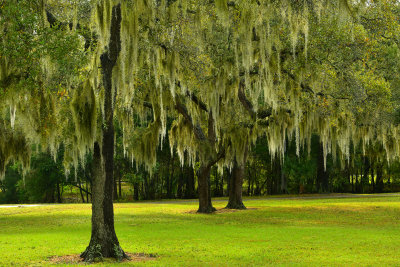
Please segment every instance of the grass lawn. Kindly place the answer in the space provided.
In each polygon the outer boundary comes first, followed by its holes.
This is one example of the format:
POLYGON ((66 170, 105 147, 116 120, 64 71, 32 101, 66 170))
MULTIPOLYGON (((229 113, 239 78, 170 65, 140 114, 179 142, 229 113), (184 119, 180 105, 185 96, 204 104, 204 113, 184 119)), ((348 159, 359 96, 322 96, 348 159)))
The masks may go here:
MULTIPOLYGON (((366 197, 361 198, 285 199, 248 199, 244 202, 250 210, 203 215, 189 213, 197 208, 197 202, 150 202, 115 204, 116 231, 123 250, 132 253, 149 253, 158 255, 155 260, 143 262, 130 262, 114 265, 185 266, 234 266, 263 265, 336 266, 340 265, 363 266, 377 266, 400 265, 400 197, 366 197)), ((90 239, 90 222, 91 206, 87 204, 71 204, 18 208, 0 208, 0 266, 41 266, 49 263, 47 258, 54 256, 77 254, 84 250, 90 239)), ((227 201, 215 201, 214 206, 222 209, 227 201)))

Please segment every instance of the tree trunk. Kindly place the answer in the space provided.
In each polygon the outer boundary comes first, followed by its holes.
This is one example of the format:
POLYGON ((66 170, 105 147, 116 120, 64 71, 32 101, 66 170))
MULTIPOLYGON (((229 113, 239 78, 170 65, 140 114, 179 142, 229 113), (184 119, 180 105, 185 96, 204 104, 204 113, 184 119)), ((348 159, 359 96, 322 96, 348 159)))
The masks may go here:
POLYGON ((82 201, 82 203, 85 203, 85 199, 83 194, 81 182, 80 178, 78 176, 78 181, 80 193, 82 201))
POLYGON ((135 183, 134 184, 134 195, 133 197, 135 201, 138 201, 139 199, 139 183, 137 182, 135 183))
POLYGON ((171 160, 170 165, 171 170, 170 172, 170 177, 168 172, 167 176, 167 197, 168 199, 172 199, 173 198, 172 193, 172 186, 174 179, 174 157, 173 154, 171 160))
POLYGON ((383 177, 383 163, 378 163, 376 169, 377 176, 376 181, 376 192, 378 193, 382 193, 384 188, 383 177))
POLYGON ((251 175, 251 170, 250 165, 249 163, 247 167, 248 177, 248 182, 247 195, 250 196, 251 194, 251 180, 252 182, 251 175))
POLYGON ((185 169, 187 180, 186 184, 185 197, 187 199, 191 199, 196 197, 195 192, 195 180, 193 168, 192 166, 186 166, 185 169))
POLYGON ((117 189, 118 189, 117 185, 117 181, 118 179, 114 173, 114 184, 113 189, 114 187, 113 194, 113 200, 117 200, 118 198, 118 193, 117 189))
POLYGON ((218 170, 217 168, 213 169, 215 170, 214 175, 214 185, 215 183, 214 195, 215 197, 219 197, 220 196, 219 193, 219 183, 218 170))
POLYGON ((89 184, 90 184, 90 190, 92 189, 91 184, 91 180, 90 183, 88 183, 88 181, 86 181, 86 197, 87 201, 85 202, 90 203, 91 203, 91 197, 89 200, 89 184))
POLYGON ((57 180, 57 201, 58 203, 62 203, 61 196, 60 187, 60 183, 58 178, 57 180))
POLYGON ((246 142, 243 158, 239 163, 237 159, 236 159, 234 164, 230 181, 229 200, 228 204, 225 208, 232 209, 246 209, 245 205, 243 204, 242 197, 242 193, 243 189, 242 188, 245 172, 245 167, 247 163, 248 148, 248 144, 246 142))
POLYGON ((106 257, 112 257, 121 260, 128 257, 121 248, 115 232, 114 225, 113 199, 114 181, 113 168, 114 164, 114 128, 113 121, 114 113, 113 106, 114 92, 116 95, 117 87, 113 91, 112 78, 112 73, 120 52, 120 29, 122 17, 121 16, 121 5, 119 4, 113 7, 110 32, 110 40, 108 50, 101 55, 101 64, 103 76, 104 94, 104 118, 102 130, 102 148, 100 149, 99 143, 95 141, 93 155, 93 169, 92 200, 92 228, 91 239, 88 247, 81 255, 84 260, 89 262, 106 257))
MULTIPOLYGON (((119 259, 126 257, 125 253, 121 249, 115 232, 114 225, 113 198, 113 187, 114 181, 112 175, 112 166, 113 162, 110 158, 110 152, 113 152, 113 144, 111 147, 106 137, 105 143, 103 143, 103 150, 101 154, 99 144, 96 142, 94 146, 93 161, 93 174, 92 197, 92 231, 90 243, 86 250, 80 255, 86 261, 91 262, 104 257, 113 257, 119 259)), ((109 138, 111 136, 105 136, 109 138)))
POLYGON ((319 145, 318 161, 317 176, 317 190, 321 193, 328 193, 329 191, 329 177, 325 167, 324 160, 324 154, 323 145, 321 142, 319 145))
POLYGON ((209 179, 211 171, 211 167, 207 164, 202 164, 197 172, 198 182, 199 204, 199 208, 197 212, 200 213, 211 213, 215 211, 216 209, 212 206, 210 193, 209 188, 209 179))
POLYGON ((365 193, 369 191, 369 181, 370 163, 369 158, 366 156, 364 156, 363 169, 364 174, 363 174, 361 182, 362 192, 363 193, 365 193))
POLYGON ((283 171, 282 169, 281 172, 281 193, 284 194, 288 194, 287 180, 287 176, 286 175, 283 171))
MULTIPOLYGON (((181 167, 179 174, 177 190, 177 197, 178 199, 182 199, 184 194, 183 195, 184 181, 184 173, 182 168, 181 167)), ((187 185, 186 186, 187 188, 187 185)))
POLYGON ((229 201, 226 207, 228 209, 246 209, 245 205, 243 204, 242 197, 242 187, 243 179, 245 171, 245 164, 239 164, 235 162, 232 170, 229 189, 229 201))
POLYGON ((121 200, 122 196, 122 179, 120 174, 119 176, 119 197, 121 200))
POLYGON ((374 167, 374 163, 375 162, 371 161, 371 170, 370 168, 371 178, 372 192, 375 193, 375 178, 374 167))

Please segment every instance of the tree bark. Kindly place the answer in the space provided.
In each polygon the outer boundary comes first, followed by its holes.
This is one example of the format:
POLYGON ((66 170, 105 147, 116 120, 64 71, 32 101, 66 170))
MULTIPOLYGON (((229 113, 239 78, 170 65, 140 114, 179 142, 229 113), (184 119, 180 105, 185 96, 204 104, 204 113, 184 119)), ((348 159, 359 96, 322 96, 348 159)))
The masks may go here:
POLYGON ((198 182, 199 204, 199 208, 197 212, 200 213, 211 213, 215 211, 217 210, 212 206, 210 193, 209 188, 209 179, 211 171, 211 167, 207 164, 202 164, 197 172, 198 182))
MULTIPOLYGON (((120 29, 122 17, 121 16, 121 5, 119 4, 113 7, 110 33, 111 33, 109 46, 107 51, 101 55, 101 65, 103 74, 104 92, 104 118, 102 130, 102 145, 101 150, 99 143, 95 141, 93 155, 93 173, 92 196, 92 229, 91 238, 88 248, 80 255, 85 261, 90 262, 107 257, 112 257, 121 260, 128 257, 121 248, 115 232, 114 223, 113 201, 114 179, 113 166, 114 168, 114 130, 113 119, 114 115, 113 102, 115 95, 113 95, 112 72, 120 52, 120 29)), ((116 87, 114 93, 116 94, 116 87)))
POLYGON ((229 194, 229 201, 226 207, 228 209, 246 209, 245 205, 243 204, 242 197, 242 187, 243 179, 245 171, 245 166, 243 163, 239 164, 235 162, 233 167, 230 181, 229 194))
POLYGON ((245 173, 245 168, 247 161, 248 149, 248 145, 246 144, 243 156, 243 158, 239 163, 237 159, 236 159, 234 163, 234 164, 230 181, 229 194, 229 200, 228 204, 225 208, 232 209, 246 209, 245 205, 243 203, 242 198, 242 194, 243 188, 242 190, 243 181, 245 173))

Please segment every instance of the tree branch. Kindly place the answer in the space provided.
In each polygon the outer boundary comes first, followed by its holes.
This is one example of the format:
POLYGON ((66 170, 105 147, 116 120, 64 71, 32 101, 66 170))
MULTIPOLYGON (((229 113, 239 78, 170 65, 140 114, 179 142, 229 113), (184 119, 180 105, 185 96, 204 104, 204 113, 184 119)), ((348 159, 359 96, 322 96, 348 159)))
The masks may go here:
POLYGON ((202 129, 199 124, 195 125, 193 124, 193 120, 188 111, 186 107, 180 102, 178 98, 176 98, 176 100, 175 109, 183 116, 185 120, 189 125, 193 131, 196 138, 197 139, 200 141, 204 141, 207 139, 202 129))

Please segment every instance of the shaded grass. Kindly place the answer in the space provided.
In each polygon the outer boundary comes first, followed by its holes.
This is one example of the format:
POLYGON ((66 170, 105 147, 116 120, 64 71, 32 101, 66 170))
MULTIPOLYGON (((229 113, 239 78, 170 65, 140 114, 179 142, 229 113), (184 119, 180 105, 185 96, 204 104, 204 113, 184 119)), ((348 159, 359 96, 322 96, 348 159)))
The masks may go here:
MULTIPOLYGON (((197 204, 192 202, 134 203, 115 204, 115 215, 117 235, 124 250, 133 253, 145 253, 158 255, 155 261, 124 263, 118 265, 185 266, 243 266, 254 265, 335 266, 339 265, 364 266, 400 265, 398 239, 400 232, 400 197, 364 198, 326 199, 254 199, 246 200, 246 205, 254 209, 237 212, 208 215, 193 214, 189 212, 197 209, 197 204)), ((38 266, 49 264, 48 257, 77 254, 84 250, 90 239, 90 220, 91 206, 87 204, 72 204, 70 205, 54 205, 38 207, 0 209, 0 266, 16 265, 21 266, 38 266)), ((222 209, 226 202, 215 202, 214 206, 222 209)))

